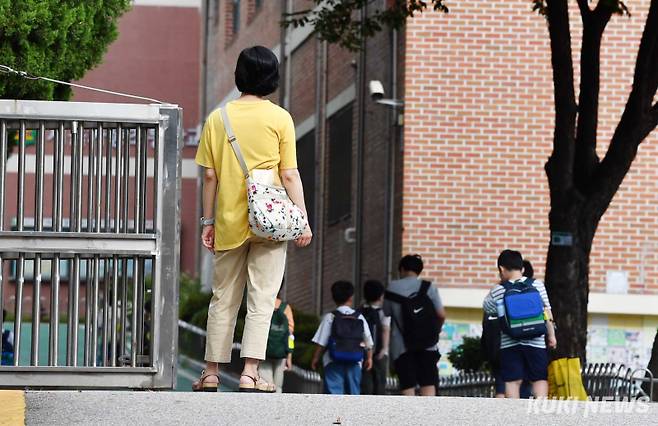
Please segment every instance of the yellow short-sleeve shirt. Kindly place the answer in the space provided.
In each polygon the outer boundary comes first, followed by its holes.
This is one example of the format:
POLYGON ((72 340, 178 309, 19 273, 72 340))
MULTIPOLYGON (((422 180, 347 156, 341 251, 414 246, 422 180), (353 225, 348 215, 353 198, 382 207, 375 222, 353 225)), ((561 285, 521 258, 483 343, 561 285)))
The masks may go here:
MULTIPOLYGON (((215 169, 218 180, 215 214, 215 250, 220 251, 238 247, 253 235, 249 230, 246 186, 245 179, 225 132, 220 111, 216 110, 209 115, 205 123, 195 158, 196 163, 203 167, 215 169)), ((275 183, 279 183, 279 170, 297 168, 295 129, 292 118, 286 110, 266 100, 254 101, 237 101, 227 103, 226 110, 249 170, 260 169, 273 170, 276 179, 275 183)))

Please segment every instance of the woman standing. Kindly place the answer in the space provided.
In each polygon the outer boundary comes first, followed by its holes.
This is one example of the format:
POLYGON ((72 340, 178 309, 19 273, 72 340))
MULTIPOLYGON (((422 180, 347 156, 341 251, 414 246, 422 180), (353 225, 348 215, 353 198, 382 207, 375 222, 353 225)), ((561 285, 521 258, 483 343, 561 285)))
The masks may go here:
MULTIPOLYGON (((230 363, 234 331, 245 287, 247 285, 247 312, 241 350, 244 366, 240 380, 240 391, 275 392, 275 386, 261 379, 258 372, 259 362, 265 358, 269 326, 284 272, 287 243, 269 240, 255 236, 249 227, 247 194, 244 174, 228 139, 226 128, 232 128, 252 179, 266 185, 283 185, 293 203, 307 216, 301 180, 297 167, 295 129, 291 116, 287 111, 264 98, 278 88, 279 74, 277 57, 268 49, 260 45, 242 51, 236 64, 235 83, 242 95, 239 99, 228 103, 224 110, 230 123, 224 123, 221 111, 217 110, 210 114, 205 123, 195 162, 204 168, 202 235, 202 245, 215 254, 213 295, 209 305, 205 359, 206 368, 197 382, 193 384, 194 390, 217 391, 219 379, 218 363, 230 363)), ((309 227, 294 243, 301 248, 310 244, 313 235, 309 227)))

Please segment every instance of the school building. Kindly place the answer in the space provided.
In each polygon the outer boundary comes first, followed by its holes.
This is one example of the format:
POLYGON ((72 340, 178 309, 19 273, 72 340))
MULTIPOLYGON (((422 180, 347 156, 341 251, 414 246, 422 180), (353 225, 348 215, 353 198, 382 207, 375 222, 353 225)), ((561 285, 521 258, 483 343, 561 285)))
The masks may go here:
MULTIPOLYGON (((257 43, 272 48, 281 59, 285 72, 280 91, 271 97, 291 111, 297 127, 298 157, 316 242, 309 249, 290 248, 285 290, 287 299, 297 308, 318 313, 332 308, 328 288, 337 278, 361 282, 371 278, 386 281, 395 276, 396 262, 402 253, 421 253, 427 265, 424 275, 438 284, 449 317, 440 343, 444 355, 466 335, 481 333, 482 299, 498 278, 495 263, 498 253, 505 248, 519 249, 533 264, 541 279, 550 238, 548 225, 549 197, 544 165, 552 150, 553 94, 548 33, 545 20, 531 11, 531 4, 522 0, 491 4, 472 1, 450 3, 450 14, 427 12, 410 19, 403 31, 384 31, 368 41, 364 51, 354 53, 319 41, 308 27, 284 30, 278 25, 284 7, 288 13, 315 6, 309 0, 282 1, 233 0, 205 2, 203 115, 239 96, 233 82, 233 68, 240 50, 257 43), (367 90, 370 80, 382 81, 385 97, 405 101, 402 109, 376 103, 367 90)), ((599 227, 592 252, 588 361, 645 366, 658 324, 658 167, 658 142, 653 134, 641 147, 637 159, 599 227)), ((632 18, 613 17, 603 38, 599 142, 600 156, 604 153, 631 87, 635 58, 649 3, 645 0, 633 5, 632 18)), ((578 65, 580 20, 575 9, 572 21, 574 61, 578 65)), ((452 370, 443 356, 442 374, 452 370)), ((370 11, 387 3, 374 1, 370 11)))

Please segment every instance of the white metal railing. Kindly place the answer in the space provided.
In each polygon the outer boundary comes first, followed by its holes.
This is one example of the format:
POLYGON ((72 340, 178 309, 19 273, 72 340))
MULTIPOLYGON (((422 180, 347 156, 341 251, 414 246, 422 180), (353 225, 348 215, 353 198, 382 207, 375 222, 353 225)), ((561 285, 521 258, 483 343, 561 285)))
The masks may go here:
POLYGON ((0 387, 16 387, 171 388, 174 384, 179 260, 181 109, 172 105, 147 105, 0 100, 0 305, 9 309, 8 319, 0 316, 0 322, 13 327, 14 365, 0 367, 0 387))

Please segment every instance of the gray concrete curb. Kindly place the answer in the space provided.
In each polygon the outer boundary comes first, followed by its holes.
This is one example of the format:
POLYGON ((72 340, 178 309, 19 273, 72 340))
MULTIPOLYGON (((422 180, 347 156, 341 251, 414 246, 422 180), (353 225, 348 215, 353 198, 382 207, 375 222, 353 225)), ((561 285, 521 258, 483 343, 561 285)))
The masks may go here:
POLYGON ((341 396, 292 394, 266 395, 227 393, 135 392, 76 391, 28 391, 26 395, 26 425, 256 425, 439 425, 591 425, 643 425, 658 424, 658 404, 605 402, 540 401, 437 397, 433 398, 413 398, 397 396, 341 396))

